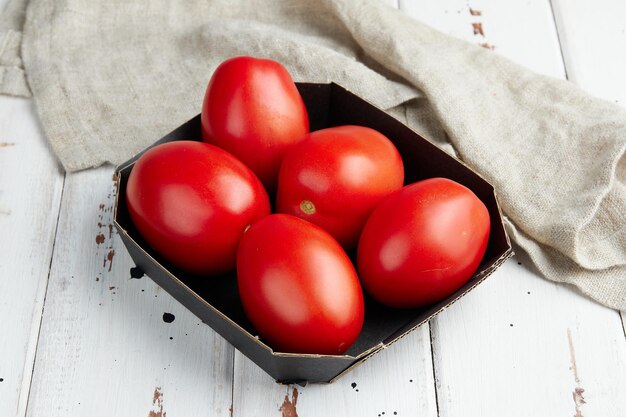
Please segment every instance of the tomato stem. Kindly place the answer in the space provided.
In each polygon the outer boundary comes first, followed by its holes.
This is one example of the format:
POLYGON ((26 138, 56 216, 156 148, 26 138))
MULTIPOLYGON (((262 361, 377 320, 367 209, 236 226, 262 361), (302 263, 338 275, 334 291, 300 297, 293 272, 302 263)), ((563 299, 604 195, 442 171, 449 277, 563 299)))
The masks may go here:
POLYGON ((310 201, 308 200, 304 200, 300 203, 300 207, 301 211, 308 215, 313 215, 316 211, 315 205, 310 201))

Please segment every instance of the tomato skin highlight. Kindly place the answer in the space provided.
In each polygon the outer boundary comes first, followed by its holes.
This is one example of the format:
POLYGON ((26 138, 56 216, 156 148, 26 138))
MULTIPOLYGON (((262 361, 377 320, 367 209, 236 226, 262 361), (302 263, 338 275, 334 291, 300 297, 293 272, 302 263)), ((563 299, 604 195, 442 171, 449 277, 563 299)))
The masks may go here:
POLYGON ((235 269, 236 248, 247 226, 270 213, 269 198, 258 178, 237 159, 223 150, 205 143, 192 141, 176 141, 159 145, 149 150, 139 158, 131 171, 126 190, 127 205, 131 219, 141 235, 154 250, 175 266, 189 273, 201 275, 216 275, 235 269))
POLYGON ((364 319, 364 302, 361 287, 354 267, 340 245, 327 233, 319 227, 293 216, 282 214, 273 214, 252 225, 241 240, 237 257, 237 271, 239 291, 244 310, 264 341, 276 351, 295 353, 342 354, 352 345, 359 335, 364 319))
POLYGON ((225 61, 217 67, 208 84, 203 103, 201 115, 202 134, 203 140, 226 150, 236 156, 256 174, 270 193, 275 191, 280 164, 285 153, 309 131, 308 113, 296 86, 286 68, 276 61, 243 56, 233 58, 225 61))
POLYGON ((380 303, 397 308, 415 308, 427 306, 448 297, 469 280, 479 266, 487 247, 490 230, 490 220, 488 210, 473 192, 460 184, 446 178, 432 178, 406 186, 388 197, 374 210, 363 230, 357 250, 357 262, 360 279, 367 292, 380 303))
POLYGON ((359 126, 339 126, 311 132, 286 155, 280 168, 277 198, 277 211, 297 216, 318 225, 328 232, 346 249, 355 247, 362 229, 368 217, 377 204, 386 196, 402 187, 404 178, 404 169, 401 156, 391 141, 380 133, 370 128, 359 126))

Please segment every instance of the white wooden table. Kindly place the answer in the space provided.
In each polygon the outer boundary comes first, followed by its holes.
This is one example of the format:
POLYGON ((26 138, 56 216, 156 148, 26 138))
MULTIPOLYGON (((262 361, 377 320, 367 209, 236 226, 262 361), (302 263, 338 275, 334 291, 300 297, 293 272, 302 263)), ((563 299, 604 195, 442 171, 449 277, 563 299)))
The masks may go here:
MULTIPOLYGON (((25 416, 297 416, 503 416, 626 417, 626 344, 624 328, 625 315, 593 303, 570 288, 541 279, 522 256, 513 258, 476 290, 427 324, 330 385, 280 386, 147 278, 131 279, 132 262, 112 227, 112 166, 65 175, 45 141, 32 100, 0 96, 0 417, 25 416), (173 314, 174 321, 166 323, 164 313, 173 314)), ((626 3, 622 0, 403 0, 389 2, 415 18, 451 34, 485 46, 539 72, 567 79, 593 94, 626 106, 626 3)))

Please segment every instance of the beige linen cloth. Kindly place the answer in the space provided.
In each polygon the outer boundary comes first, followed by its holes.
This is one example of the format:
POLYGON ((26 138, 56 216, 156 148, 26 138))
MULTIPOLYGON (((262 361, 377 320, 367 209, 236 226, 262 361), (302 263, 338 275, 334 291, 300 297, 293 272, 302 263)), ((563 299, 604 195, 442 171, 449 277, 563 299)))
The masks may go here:
POLYGON ((118 164, 199 112, 206 84, 215 67, 226 58, 243 54, 275 59, 285 64, 296 80, 318 82, 335 81, 388 112, 474 168, 496 186, 511 237, 547 279, 571 284, 598 302, 616 309, 626 310, 626 110, 588 95, 569 83, 539 75, 487 50, 440 33, 375 0, 225 0, 201 1, 145 0, 140 1, 12 0, 0 20, 0 93, 34 97, 45 132, 63 166, 69 171, 98 166, 107 162, 118 164))

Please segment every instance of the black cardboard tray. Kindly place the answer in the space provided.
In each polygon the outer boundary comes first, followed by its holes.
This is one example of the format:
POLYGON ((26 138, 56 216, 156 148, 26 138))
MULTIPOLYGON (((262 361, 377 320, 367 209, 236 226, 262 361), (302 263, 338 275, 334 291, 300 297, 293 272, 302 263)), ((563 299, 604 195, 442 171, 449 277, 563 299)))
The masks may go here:
MULTIPOLYGON (((486 204, 491 217, 491 231, 487 252, 476 274, 460 289, 450 297, 425 309, 413 310, 394 310, 378 304, 366 296, 366 313, 363 329, 355 344, 343 355, 294 354, 275 352, 261 341, 245 316, 238 296, 235 273, 213 278, 194 277, 181 272, 161 258, 146 244, 132 224, 126 207, 125 190, 129 175, 135 162, 145 150, 117 168, 117 184, 114 223, 134 262, 153 280, 208 325, 279 382, 301 384, 333 381, 374 354, 430 319, 470 291, 512 255, 511 245, 502 223, 502 218, 493 187, 464 164, 442 151, 397 120, 336 84, 297 83, 307 108, 312 131, 327 127, 350 124, 366 126, 381 132, 393 142, 402 156, 405 168, 405 184, 432 177, 447 177, 468 187, 486 204)), ((199 114, 152 145, 178 140, 201 140, 199 114)))

